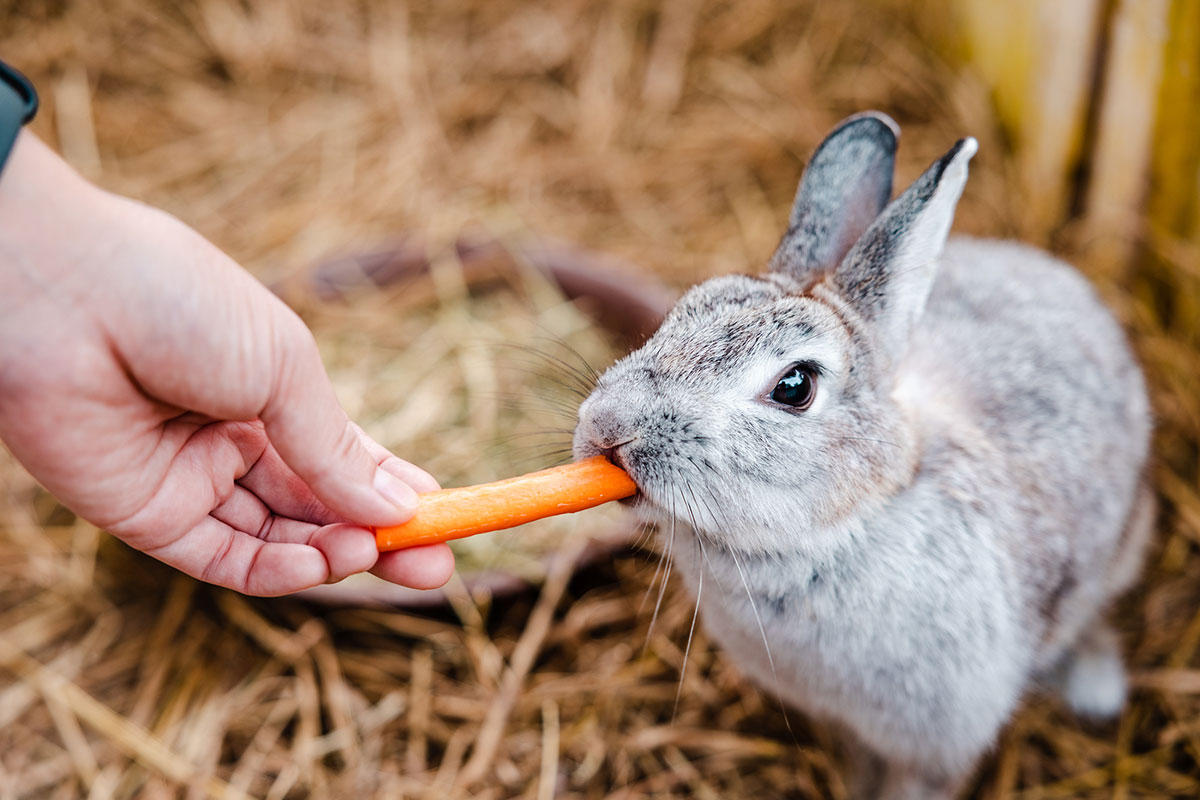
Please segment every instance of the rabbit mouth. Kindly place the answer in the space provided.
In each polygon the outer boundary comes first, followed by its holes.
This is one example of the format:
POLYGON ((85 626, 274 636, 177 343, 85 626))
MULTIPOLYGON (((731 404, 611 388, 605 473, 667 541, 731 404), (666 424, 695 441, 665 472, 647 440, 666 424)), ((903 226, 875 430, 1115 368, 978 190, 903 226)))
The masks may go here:
POLYGON ((660 525, 672 525, 676 523, 692 524, 699 521, 696 517, 696 509, 689 506, 686 500, 679 496, 675 496, 673 491, 668 487, 662 492, 655 490, 660 488, 652 484, 645 488, 635 476, 634 481, 640 486, 637 493, 618 502, 631 509, 645 522, 660 525))

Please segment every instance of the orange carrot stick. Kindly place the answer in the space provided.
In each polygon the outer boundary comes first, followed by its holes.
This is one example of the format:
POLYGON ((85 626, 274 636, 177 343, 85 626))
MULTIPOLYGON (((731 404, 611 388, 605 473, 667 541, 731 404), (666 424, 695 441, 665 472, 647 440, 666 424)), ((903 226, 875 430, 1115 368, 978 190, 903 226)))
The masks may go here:
POLYGON ((415 517, 401 525, 375 528, 378 550, 383 551, 436 543, 511 527, 550 516, 575 512, 636 494, 637 486, 625 472, 602 456, 596 456, 573 463, 483 485, 438 490, 421 495, 415 517))

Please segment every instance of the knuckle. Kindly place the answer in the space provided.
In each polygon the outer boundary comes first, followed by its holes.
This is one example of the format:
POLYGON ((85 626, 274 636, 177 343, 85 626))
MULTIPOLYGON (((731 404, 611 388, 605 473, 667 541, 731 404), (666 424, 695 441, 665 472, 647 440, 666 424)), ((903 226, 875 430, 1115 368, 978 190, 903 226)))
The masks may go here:
POLYGON ((226 536, 220 547, 211 556, 198 577, 203 581, 220 585, 227 585, 221 578, 227 570, 227 562, 234 546, 235 536, 231 534, 226 536))
POLYGON ((341 427, 328 451, 330 456, 315 465, 307 477, 309 484, 318 491, 352 471, 362 462, 359 441, 347 425, 341 427))
POLYGON ((342 426, 335 443, 334 451, 337 462, 344 469, 353 466, 357 466, 363 462, 364 451, 358 436, 351 426, 347 425, 342 426))

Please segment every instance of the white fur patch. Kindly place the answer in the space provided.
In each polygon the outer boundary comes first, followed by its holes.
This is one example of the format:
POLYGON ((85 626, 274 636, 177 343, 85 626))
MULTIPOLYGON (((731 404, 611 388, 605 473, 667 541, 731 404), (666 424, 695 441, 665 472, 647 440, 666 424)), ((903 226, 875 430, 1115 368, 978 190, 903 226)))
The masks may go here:
POLYGON ((1123 708, 1126 695, 1126 679, 1123 665, 1117 652, 1108 649, 1081 653, 1073 659, 1068 666, 1063 688, 1063 697, 1070 707, 1081 716, 1106 719, 1118 716, 1123 708))

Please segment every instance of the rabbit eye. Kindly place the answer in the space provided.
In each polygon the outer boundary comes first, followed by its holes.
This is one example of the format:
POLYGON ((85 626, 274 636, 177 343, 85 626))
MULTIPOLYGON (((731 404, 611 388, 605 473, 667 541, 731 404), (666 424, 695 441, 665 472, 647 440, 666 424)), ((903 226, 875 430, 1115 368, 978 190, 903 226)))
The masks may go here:
POLYGON ((816 372, 813 367, 802 364, 797 364, 790 368, 781 378, 771 393, 771 399, 775 402, 801 411, 806 410, 811 406, 816 393, 816 372))

